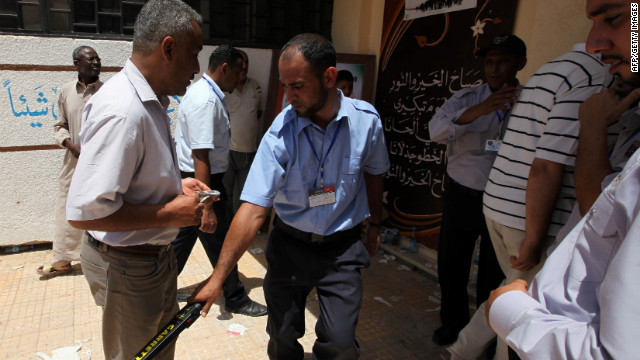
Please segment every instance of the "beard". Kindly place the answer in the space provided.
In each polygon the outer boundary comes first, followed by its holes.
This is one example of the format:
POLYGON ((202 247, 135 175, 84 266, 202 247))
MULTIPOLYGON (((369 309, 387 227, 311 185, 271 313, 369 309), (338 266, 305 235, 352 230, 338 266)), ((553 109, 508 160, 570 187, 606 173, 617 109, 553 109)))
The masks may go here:
POLYGON ((635 89, 636 88, 640 88, 640 73, 632 73, 631 78, 627 79, 622 79, 624 83, 625 83, 635 89))
MULTIPOLYGON (((631 75, 623 77, 618 71, 614 74, 623 82, 627 85, 633 88, 640 88, 640 73, 631 73, 631 75)), ((616 60, 627 66, 631 66, 629 61, 622 56, 617 54, 602 54, 601 59, 602 61, 609 60, 616 60)))
POLYGON ((320 88, 319 97, 317 101, 303 111, 302 112, 294 109, 297 115, 304 118, 310 118, 324 107, 326 103, 328 97, 329 91, 328 89, 320 88))

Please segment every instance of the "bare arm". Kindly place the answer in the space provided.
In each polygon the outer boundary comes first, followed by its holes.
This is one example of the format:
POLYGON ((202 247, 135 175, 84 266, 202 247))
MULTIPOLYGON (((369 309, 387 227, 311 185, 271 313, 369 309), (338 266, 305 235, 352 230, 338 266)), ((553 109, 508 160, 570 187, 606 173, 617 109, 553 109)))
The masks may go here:
POLYGON ((69 223, 74 227, 85 230, 92 230, 112 232, 119 231, 132 231, 156 227, 171 226, 186 226, 198 224, 205 204, 199 203, 194 194, 199 190, 209 190, 208 186, 192 178, 182 179, 183 193, 188 195, 179 195, 169 202, 164 204, 145 205, 147 204, 136 205, 125 202, 119 210, 112 214, 106 217, 98 219, 82 221, 77 221, 69 220, 69 223))
MULTIPOLYGON (((211 186, 211 170, 209 158, 209 153, 210 149, 192 149, 192 155, 194 162, 194 172, 196 179, 210 186, 211 186)), ((213 208, 213 201, 205 207, 200 223, 200 230, 207 233, 214 233, 217 228, 217 217, 213 208)), ((214 190, 220 190, 219 188, 214 190)))
MULTIPOLYGON (((383 175, 374 175, 364 172, 364 177, 370 214, 371 214, 369 221, 378 224, 382 221, 382 204, 383 182, 383 175)), ((380 231, 379 227, 369 226, 367 233, 367 238, 365 242, 366 247, 370 256, 373 257, 379 249, 380 243, 380 231)))
POLYGON ((80 145, 72 142, 70 138, 65 138, 67 139, 63 140, 62 145, 66 148, 72 153, 74 157, 78 158, 80 154, 80 145))
POLYGON ((209 153, 210 149, 192 149, 192 155, 194 162, 194 170, 195 178, 209 186, 211 186, 210 179, 211 172, 210 171, 209 153))
POLYGON ((609 161, 607 150, 607 126, 621 116, 638 98, 640 94, 638 91, 634 91, 618 103, 614 89, 609 89, 601 93, 592 95, 580 107, 579 115, 580 123, 579 142, 576 162, 575 177, 576 193, 580 214, 584 216, 601 193, 602 183, 605 177, 614 171, 609 161))
POLYGON ((226 237, 217 263, 211 276, 200 284, 188 300, 189 303, 198 302, 206 302, 201 313, 203 317, 208 313, 213 303, 220 295, 223 282, 253 241, 260 227, 263 223, 267 215, 269 208, 268 208, 245 202, 240 207, 237 213, 234 217, 226 237))
POLYGON ((562 181, 564 172, 564 165, 562 164, 538 158, 535 158, 531 166, 527 184, 526 197, 526 212, 525 237, 521 244, 518 257, 511 257, 511 264, 513 269, 524 271, 531 269, 539 263, 542 249, 542 243, 547 233, 558 194, 562 185, 562 181))
POLYGON ((172 226, 187 226, 199 224, 204 205, 199 203, 196 197, 183 195, 179 195, 171 201, 165 204, 158 204, 148 205, 146 204, 136 205, 128 203, 124 203, 120 209, 111 215, 99 219, 79 221, 68 220, 72 226, 81 229, 111 232, 126 231, 132 231, 157 227, 172 226))

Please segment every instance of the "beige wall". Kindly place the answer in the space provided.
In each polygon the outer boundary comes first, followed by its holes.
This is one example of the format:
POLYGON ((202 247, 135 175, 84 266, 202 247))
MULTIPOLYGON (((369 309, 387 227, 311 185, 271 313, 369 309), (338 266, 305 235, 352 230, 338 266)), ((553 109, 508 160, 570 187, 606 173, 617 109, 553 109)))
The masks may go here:
MULTIPOLYGON (((335 0, 333 10, 332 40, 337 53, 344 53, 374 55, 379 56, 382 31, 382 23, 385 0, 335 0)), ((375 88, 377 79, 377 59, 376 62, 374 88, 375 88)), ((374 89, 373 94, 375 98, 375 90, 374 89)))
POLYGON ((514 33, 524 40, 528 49, 528 64, 519 76, 520 82, 526 82, 533 73, 546 62, 569 51, 574 43, 585 42, 591 23, 586 17, 585 7, 587 0, 520 0, 516 17, 514 33))
MULTIPOLYGON (((515 21, 514 33, 524 40, 528 48, 528 64, 519 76, 521 82, 526 82, 533 73, 546 62, 570 50, 573 44, 585 41, 591 22, 586 18, 585 11, 586 0, 520 0, 515 21)), ((379 55, 384 7, 385 0, 336 0, 334 3, 332 37, 337 52, 347 53, 379 55)))

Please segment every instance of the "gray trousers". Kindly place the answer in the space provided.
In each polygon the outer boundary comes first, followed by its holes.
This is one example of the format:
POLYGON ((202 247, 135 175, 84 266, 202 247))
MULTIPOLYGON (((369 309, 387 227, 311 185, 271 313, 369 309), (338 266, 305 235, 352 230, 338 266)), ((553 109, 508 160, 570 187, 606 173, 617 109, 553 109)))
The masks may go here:
MULTIPOLYGON (((96 303, 103 308, 102 336, 105 359, 131 359, 154 336, 168 323, 179 309, 177 301, 177 262, 171 246, 157 256, 142 255, 118 251, 103 244, 96 247, 89 244, 85 233, 80 256, 82 269, 96 303)), ((155 359, 174 359, 175 341, 164 349, 155 359)))

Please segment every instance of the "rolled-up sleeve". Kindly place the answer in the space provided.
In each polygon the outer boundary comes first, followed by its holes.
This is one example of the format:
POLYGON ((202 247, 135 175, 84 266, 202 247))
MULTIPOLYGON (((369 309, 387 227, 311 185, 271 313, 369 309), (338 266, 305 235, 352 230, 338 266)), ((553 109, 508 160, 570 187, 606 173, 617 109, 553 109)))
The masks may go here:
POLYGON ((537 301, 520 291, 512 291, 502 295, 495 300, 490 310, 489 322, 497 335, 506 340, 507 344, 523 359, 609 359, 607 352, 600 344, 598 327, 590 323, 577 321, 565 316, 551 314, 537 301))
POLYGON ((475 98, 472 93, 465 91, 459 91, 444 103, 442 107, 438 110, 429 123, 429 135, 431 140, 439 143, 446 144, 450 141, 454 141, 464 135, 468 128, 468 125, 458 125, 454 122, 474 103, 473 99, 475 98))

